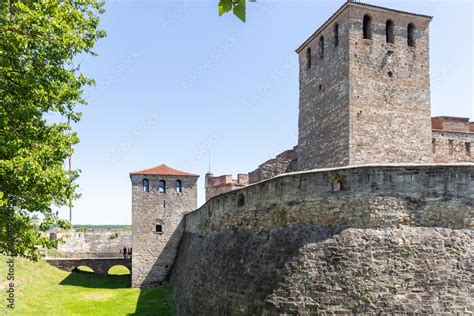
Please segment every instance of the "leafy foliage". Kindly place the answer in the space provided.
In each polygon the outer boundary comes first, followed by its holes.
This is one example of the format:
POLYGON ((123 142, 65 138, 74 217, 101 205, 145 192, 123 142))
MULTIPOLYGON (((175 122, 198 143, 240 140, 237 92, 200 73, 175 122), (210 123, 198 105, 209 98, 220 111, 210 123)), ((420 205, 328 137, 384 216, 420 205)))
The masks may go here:
MULTIPOLYGON (((219 15, 221 16, 225 13, 232 11, 242 22, 246 22, 246 2, 247 0, 219 0, 218 8, 219 10, 219 15)), ((250 2, 256 2, 256 0, 248 0, 250 2)))
POLYGON ((92 50, 96 40, 105 36, 105 32, 99 29, 100 15, 104 12, 103 4, 97 0, 1 0, 0 5, 0 189, 0 253, 25 256, 35 260, 39 257, 38 246, 53 247, 57 242, 41 236, 37 231, 46 231, 50 226, 68 227, 68 222, 59 219, 53 208, 67 205, 79 195, 75 193, 78 170, 66 171, 63 167, 64 162, 72 153, 72 146, 78 142, 77 134, 73 133, 69 121, 78 122, 81 114, 75 110, 77 104, 86 104, 82 96, 84 86, 94 84, 93 80, 86 77, 80 72, 80 66, 74 64, 74 57, 80 54, 95 54, 92 50), (8 231, 8 222, 12 231, 8 231))

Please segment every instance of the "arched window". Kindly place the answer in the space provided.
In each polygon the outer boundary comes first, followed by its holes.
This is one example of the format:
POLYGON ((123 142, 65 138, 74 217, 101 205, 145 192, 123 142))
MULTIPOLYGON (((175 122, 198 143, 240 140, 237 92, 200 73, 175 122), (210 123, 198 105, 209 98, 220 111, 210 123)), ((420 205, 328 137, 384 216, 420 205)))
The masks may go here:
POLYGON ((147 179, 143 179, 143 192, 149 192, 149 180, 147 179))
POLYGON ((409 23, 407 29, 407 42, 408 46, 413 47, 415 46, 415 40, 414 35, 415 29, 416 29, 414 24, 413 23, 409 23))
POLYGON ((369 15, 365 15, 363 18, 363 38, 366 39, 372 39, 372 19, 369 15))
POLYGON ((324 56, 324 38, 322 35, 319 40, 319 52, 320 58, 323 58, 324 56))
POLYGON ((338 46, 339 42, 339 25, 336 23, 334 27, 334 46, 338 46))
POLYGON ((164 180, 160 180, 159 183, 159 193, 166 193, 166 182, 164 180))
POLYGON ((177 193, 181 193, 182 191, 182 184, 181 180, 176 180, 175 185, 176 194, 177 193))
POLYGON ((386 25, 386 42, 389 43, 394 43, 394 24, 392 20, 387 20, 386 25))
POLYGON ((311 59, 311 48, 307 48, 306 53, 306 60, 307 64, 306 65, 308 69, 311 67, 312 60, 311 59))

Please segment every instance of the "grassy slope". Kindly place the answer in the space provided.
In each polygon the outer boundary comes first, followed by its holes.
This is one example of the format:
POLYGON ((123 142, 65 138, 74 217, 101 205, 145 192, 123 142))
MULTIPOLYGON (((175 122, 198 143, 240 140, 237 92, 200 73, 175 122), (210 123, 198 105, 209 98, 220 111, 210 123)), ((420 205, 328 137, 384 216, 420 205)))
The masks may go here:
POLYGON ((84 315, 157 315, 163 316, 176 315, 170 294, 169 287, 165 286, 153 289, 142 290, 129 288, 130 276, 125 267, 115 267, 109 272, 115 274, 105 277, 100 277, 88 272, 80 272, 68 273, 51 266, 43 261, 33 263, 18 257, 15 262, 15 308, 13 312, 6 308, 6 289, 7 285, 6 278, 6 257, 0 256, 0 315, 49 315, 53 316, 84 315))

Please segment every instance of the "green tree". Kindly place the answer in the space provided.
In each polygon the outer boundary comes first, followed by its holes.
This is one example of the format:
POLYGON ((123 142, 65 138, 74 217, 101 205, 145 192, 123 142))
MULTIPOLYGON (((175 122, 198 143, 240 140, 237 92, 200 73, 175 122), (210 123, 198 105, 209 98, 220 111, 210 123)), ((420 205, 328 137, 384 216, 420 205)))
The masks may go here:
POLYGON ((105 32, 99 29, 100 16, 104 12, 103 3, 95 0, 0 0, 0 211, 0 252, 24 256, 34 260, 39 258, 38 246, 51 247, 57 243, 41 236, 39 232, 46 231, 50 226, 68 227, 68 222, 58 218, 54 208, 68 205, 77 197, 75 180, 79 174, 77 170, 69 172, 63 168, 64 161, 72 154, 72 146, 78 142, 77 135, 73 133, 69 122, 79 122, 80 116, 76 105, 86 103, 82 96, 84 87, 95 82, 82 74, 73 59, 78 55, 89 54, 95 55, 92 49, 96 41, 105 36, 105 32))
MULTIPOLYGON (((246 2, 247 0, 219 0, 218 8, 220 16, 231 11, 243 22, 247 21, 246 20, 246 2)), ((256 2, 256 0, 248 0, 250 2, 256 2)))

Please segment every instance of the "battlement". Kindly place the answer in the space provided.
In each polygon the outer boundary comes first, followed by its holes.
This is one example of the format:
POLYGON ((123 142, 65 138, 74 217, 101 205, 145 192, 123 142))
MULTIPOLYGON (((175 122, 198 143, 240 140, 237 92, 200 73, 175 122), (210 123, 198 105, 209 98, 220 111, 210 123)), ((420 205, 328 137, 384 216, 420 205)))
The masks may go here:
POLYGON ((205 180, 206 201, 213 197, 223 193, 231 191, 245 186, 249 184, 249 174, 238 174, 237 179, 233 179, 233 175, 227 175, 215 176, 211 173, 207 173, 205 180))

